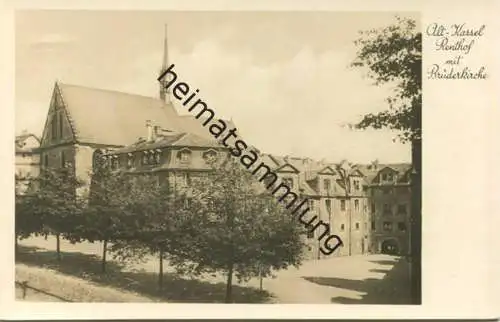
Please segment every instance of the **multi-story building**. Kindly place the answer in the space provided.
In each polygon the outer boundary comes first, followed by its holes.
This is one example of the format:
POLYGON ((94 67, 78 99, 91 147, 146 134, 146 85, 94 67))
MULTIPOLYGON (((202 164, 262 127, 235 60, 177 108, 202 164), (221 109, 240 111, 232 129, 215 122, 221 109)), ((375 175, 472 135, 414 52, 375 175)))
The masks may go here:
POLYGON ((409 246, 410 237, 409 232, 410 225, 411 193, 410 177, 412 168, 410 164, 379 164, 374 161, 371 165, 359 166, 366 177, 368 182, 367 189, 370 204, 369 209, 371 221, 371 243, 372 247, 370 251, 374 253, 381 253, 405 255, 410 251, 409 246))
POLYGON ((181 189, 188 188, 191 184, 191 180, 202 173, 212 170, 211 163, 227 156, 227 149, 214 140, 191 133, 165 130, 150 121, 146 121, 145 139, 140 139, 130 145, 115 149, 99 149, 94 152, 94 159, 99 158, 113 169, 121 169, 133 173, 154 173, 160 182, 167 184, 175 189, 181 189))
MULTIPOLYGON (((75 175, 89 183, 95 157, 101 153, 116 167, 123 166, 132 171, 155 171, 172 185, 189 185, 191 177, 208 170, 207 159, 221 156, 224 150, 198 120, 191 116, 179 116, 170 100, 170 93, 160 84, 159 98, 155 98, 113 91, 59 83, 55 83, 39 148, 41 168, 52 167, 64 167, 69 164, 75 170, 75 175)), ((408 226, 410 194, 407 169, 409 165, 357 166, 344 161, 338 164, 304 158, 282 157, 264 154, 261 159, 298 195, 309 200, 310 214, 330 225, 330 233, 338 235, 343 240, 343 246, 333 253, 337 256, 345 256, 377 252, 405 253, 408 247, 408 226)), ((307 235, 313 258, 323 258, 316 232, 307 235)), ((160 74, 168 67, 167 42, 165 37, 164 57, 160 74)), ((229 127, 235 128, 234 123, 225 121, 229 127)))
POLYGON ((15 174, 18 179, 17 183, 21 185, 18 187, 21 191, 25 190, 30 179, 38 176, 39 172, 39 165, 40 161, 39 156, 39 151, 40 141, 36 135, 24 132, 15 138, 15 174))
MULTIPOLYGON (((337 235, 342 239, 343 245, 333 254, 337 256, 346 256, 360 254, 368 253, 370 239, 368 225, 369 221, 368 202, 364 187, 366 183, 362 173, 351 165, 344 161, 339 164, 334 164, 323 161, 318 162, 308 158, 281 157, 265 154, 263 160, 295 193, 309 200, 310 217, 316 216, 320 220, 330 225, 330 232, 337 235)), ((320 251, 321 243, 317 238, 322 232, 311 232, 307 237, 312 259, 325 257, 320 251)))

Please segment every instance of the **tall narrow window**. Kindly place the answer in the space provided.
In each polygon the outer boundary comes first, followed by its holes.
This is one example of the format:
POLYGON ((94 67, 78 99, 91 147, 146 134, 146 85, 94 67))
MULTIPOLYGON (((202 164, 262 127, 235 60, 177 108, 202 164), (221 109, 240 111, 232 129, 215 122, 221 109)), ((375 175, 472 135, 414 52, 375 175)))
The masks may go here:
POLYGON ((52 139, 56 139, 57 137, 57 114, 54 113, 52 117, 51 124, 51 135, 52 139))
POLYGON ((389 215, 393 214, 391 212, 391 208, 389 204, 384 204, 383 207, 383 211, 384 215, 389 215))
POLYGON ((346 209, 346 202, 345 200, 341 200, 341 211, 345 211, 346 209))
POLYGON ((354 206, 356 211, 360 210, 359 209, 359 201, 360 200, 356 199, 354 201, 354 206))
POLYGON ((327 199, 326 201, 325 199, 325 204, 327 211, 328 214, 331 214, 331 200, 327 199))
POLYGON ((308 208, 312 211, 314 211, 314 200, 308 199, 308 208))
POLYGON ((59 123, 58 121, 59 129, 59 138, 62 138, 63 136, 63 115, 62 110, 59 114, 59 123))
POLYGON ((327 190, 327 193, 330 189, 330 180, 328 179, 324 179, 324 188, 326 192, 327 190))
POLYGON ((61 151, 61 168, 64 168, 66 166, 65 153, 64 151, 61 151))

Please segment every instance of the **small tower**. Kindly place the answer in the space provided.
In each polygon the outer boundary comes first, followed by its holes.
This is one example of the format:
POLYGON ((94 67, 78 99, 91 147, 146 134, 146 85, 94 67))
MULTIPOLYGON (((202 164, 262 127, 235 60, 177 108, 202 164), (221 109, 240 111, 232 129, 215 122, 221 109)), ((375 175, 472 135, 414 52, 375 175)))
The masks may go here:
MULTIPOLYGON (((168 64, 168 33, 167 24, 165 24, 164 39, 164 48, 162 66, 160 71, 159 74, 160 75, 167 69, 169 65, 168 64)), ((159 87, 160 85, 160 99, 167 103, 171 102, 170 101, 170 89, 165 89, 166 80, 165 78, 160 81, 159 87)))

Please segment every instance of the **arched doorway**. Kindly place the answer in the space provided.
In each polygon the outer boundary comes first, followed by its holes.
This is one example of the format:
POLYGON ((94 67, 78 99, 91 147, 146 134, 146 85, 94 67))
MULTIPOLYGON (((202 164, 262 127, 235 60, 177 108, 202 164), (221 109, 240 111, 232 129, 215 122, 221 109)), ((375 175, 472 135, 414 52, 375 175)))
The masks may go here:
POLYGON ((384 240, 381 244, 381 253, 385 254, 394 255, 398 255, 399 253, 399 247, 397 241, 393 239, 387 239, 389 240, 384 240))

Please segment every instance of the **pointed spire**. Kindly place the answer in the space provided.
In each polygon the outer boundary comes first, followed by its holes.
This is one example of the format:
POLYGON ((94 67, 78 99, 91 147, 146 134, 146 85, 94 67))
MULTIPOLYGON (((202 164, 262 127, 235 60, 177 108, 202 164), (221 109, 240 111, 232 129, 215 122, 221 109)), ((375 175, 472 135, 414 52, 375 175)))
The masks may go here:
MULTIPOLYGON (((168 58, 168 31, 167 24, 165 24, 164 28, 164 42, 163 57, 162 66, 160 71, 160 75, 167 69, 169 65, 168 58)), ((165 89, 165 84, 163 80, 161 83, 160 81, 160 99, 167 103, 171 102, 170 101, 170 91, 169 89, 165 89)))
POLYGON ((165 24, 164 29, 164 49, 163 56, 162 69, 165 70, 168 66, 168 29, 167 24, 165 24))

